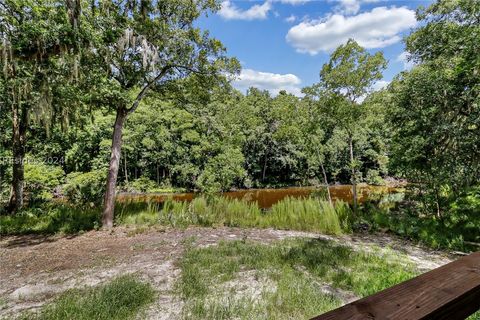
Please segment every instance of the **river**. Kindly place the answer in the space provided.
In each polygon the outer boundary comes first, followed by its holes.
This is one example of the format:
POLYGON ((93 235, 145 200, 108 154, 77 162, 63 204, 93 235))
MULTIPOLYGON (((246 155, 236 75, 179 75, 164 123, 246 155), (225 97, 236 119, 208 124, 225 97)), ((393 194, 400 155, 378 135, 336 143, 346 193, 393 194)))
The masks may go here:
MULTIPOLYGON (((319 192, 321 189, 314 187, 288 187, 290 188, 267 189, 245 189, 221 193, 217 194, 229 198, 250 201, 256 201, 261 209, 265 209, 269 208, 274 204, 287 197, 292 197, 299 198, 306 197, 315 192, 319 192)), ((128 202, 156 202, 160 203, 168 199, 172 199, 180 201, 191 201, 193 198, 203 194, 190 192, 188 193, 172 193, 168 194, 144 193, 119 193, 116 200, 121 203, 128 202)), ((370 199, 378 198, 379 195, 393 194, 401 192, 401 189, 393 187, 379 186, 357 185, 358 199, 360 203, 370 199)), ((351 185, 334 185, 329 188, 333 200, 340 200, 351 203, 353 198, 351 185)))

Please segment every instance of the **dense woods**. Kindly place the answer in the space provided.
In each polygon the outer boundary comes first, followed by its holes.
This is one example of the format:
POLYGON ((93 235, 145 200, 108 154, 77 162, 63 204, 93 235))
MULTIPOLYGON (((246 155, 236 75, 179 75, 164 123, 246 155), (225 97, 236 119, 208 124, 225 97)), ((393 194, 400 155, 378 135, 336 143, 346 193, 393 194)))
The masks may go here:
MULTIPOLYGON (((0 192, 3 214, 10 214, 62 196, 74 203, 92 203, 104 207, 104 226, 112 226, 115 191, 158 192, 185 190, 212 192, 241 188, 331 184, 353 184, 353 194, 357 183, 384 184, 386 178, 407 179, 416 205, 407 209, 415 216, 428 216, 445 226, 457 200, 467 198, 465 206, 478 207, 480 105, 480 41, 480 3, 473 0, 448 1, 440 0, 416 14, 420 24, 404 41, 414 68, 398 74, 388 87, 378 91, 372 89, 388 63, 381 52, 369 53, 352 39, 336 49, 319 72, 318 83, 304 89, 301 98, 283 91, 274 96, 267 91, 251 88, 244 94, 230 84, 241 68, 237 60, 228 56, 226 48, 206 31, 196 28, 194 22, 199 16, 219 9, 216 1, 103 1, 99 2, 43 0, 39 1, 7 0, 0 7, 0 32, 1 42, 0 115, 0 192)), ((480 219, 468 209, 455 219, 467 225, 480 219)))

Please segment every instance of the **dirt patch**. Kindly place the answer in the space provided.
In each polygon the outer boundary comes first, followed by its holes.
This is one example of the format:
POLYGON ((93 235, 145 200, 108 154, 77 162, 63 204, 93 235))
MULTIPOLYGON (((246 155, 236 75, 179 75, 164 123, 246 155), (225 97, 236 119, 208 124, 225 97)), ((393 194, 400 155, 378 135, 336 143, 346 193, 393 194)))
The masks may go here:
MULTIPOLYGON (((312 233, 266 229, 212 228, 189 228, 185 230, 152 228, 148 229, 122 228, 111 231, 93 231, 73 237, 57 236, 49 237, 27 236, 5 237, 0 240, 0 316, 9 318, 25 310, 34 310, 49 301, 59 293, 69 289, 95 285, 106 281, 120 274, 135 273, 151 283, 159 293, 157 303, 153 304, 147 312, 148 319, 176 319, 181 311, 182 303, 173 292, 174 284, 180 273, 176 263, 181 256, 187 244, 193 242, 195 246, 205 246, 214 245, 223 240, 239 240, 246 239, 266 243, 277 240, 294 237, 322 238, 331 240, 360 249, 376 246, 387 247, 406 254, 423 272, 452 261, 449 257, 442 253, 429 251, 410 244, 395 237, 384 235, 364 235, 333 237, 312 233)), ((353 297, 341 297, 348 301, 353 297)))

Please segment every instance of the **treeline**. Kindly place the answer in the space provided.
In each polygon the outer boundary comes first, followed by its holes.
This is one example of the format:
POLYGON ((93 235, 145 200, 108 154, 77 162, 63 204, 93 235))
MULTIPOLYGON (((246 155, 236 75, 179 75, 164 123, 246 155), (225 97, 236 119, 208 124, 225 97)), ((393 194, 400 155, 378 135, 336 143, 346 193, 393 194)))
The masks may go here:
POLYGON ((318 84, 303 89, 303 98, 282 92, 275 96, 254 88, 243 94, 233 89, 228 80, 239 71, 238 61, 227 57, 221 43, 191 25, 204 10, 217 10, 210 1, 199 1, 192 8, 188 1, 134 2, 124 7, 113 2, 101 5, 80 3, 82 11, 67 0, 65 8, 45 0, 35 3, 10 1, 0 11, 5 26, 0 29, 2 42, 1 114, 0 172, 3 203, 10 202, 10 210, 18 210, 22 205, 24 182, 31 200, 48 198, 58 192, 78 201, 99 199, 107 187, 104 203, 107 220, 111 221, 115 189, 130 191, 158 191, 171 188, 206 191, 221 191, 237 188, 366 182, 380 185, 387 176, 406 178, 417 187, 425 202, 424 211, 441 216, 453 199, 478 183, 480 165, 479 134, 480 117, 479 2, 472 0, 450 1, 440 0, 418 13, 419 27, 406 38, 407 50, 414 67, 398 75, 387 88, 373 93, 373 84, 380 80, 387 63, 380 51, 372 55, 352 40, 336 49, 320 71, 318 84), (40 10, 28 11, 32 8, 55 8, 55 14, 40 10), (40 34, 42 41, 32 41, 40 34))
MULTIPOLYGON (((329 183, 349 183, 350 179, 348 141, 343 132, 330 122, 326 115, 322 115, 316 103, 283 92, 272 98, 269 93, 252 88, 246 95, 233 90, 219 94, 214 98, 215 102, 204 105, 179 105, 174 101, 166 101, 159 97, 149 97, 142 105, 126 122, 123 134, 123 143, 119 182, 121 188, 133 190, 136 184, 139 188, 166 188, 173 187, 206 191, 225 191, 230 189, 271 186, 310 185, 324 182, 322 165, 326 172, 329 183), (144 187, 134 182, 142 178, 144 187)), ((50 166, 60 167, 67 175, 76 172, 107 171, 110 153, 113 115, 99 112, 81 119, 82 126, 72 125, 66 130, 54 126, 48 134, 43 126, 31 125, 27 139, 27 177, 36 165, 34 160, 50 162, 50 166)), ((355 156, 358 162, 358 180, 374 184, 382 182, 381 177, 387 174, 387 150, 384 141, 385 131, 382 111, 378 110, 369 128, 365 128, 364 136, 359 136, 355 142, 355 156)), ((5 174, 3 181, 8 183, 9 179, 5 174)), ((8 151, 8 139, 4 145, 8 151)))

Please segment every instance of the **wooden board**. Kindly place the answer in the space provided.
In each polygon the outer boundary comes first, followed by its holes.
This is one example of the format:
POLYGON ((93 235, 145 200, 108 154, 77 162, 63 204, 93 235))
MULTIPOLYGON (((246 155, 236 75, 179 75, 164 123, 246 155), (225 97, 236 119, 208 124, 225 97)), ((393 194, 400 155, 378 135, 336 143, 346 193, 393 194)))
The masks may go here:
POLYGON ((373 295, 366 297, 314 318, 318 320, 330 320, 385 319, 400 319, 404 320, 425 319, 446 319, 450 320, 463 319, 480 309, 480 251, 459 259, 455 261, 373 295))

